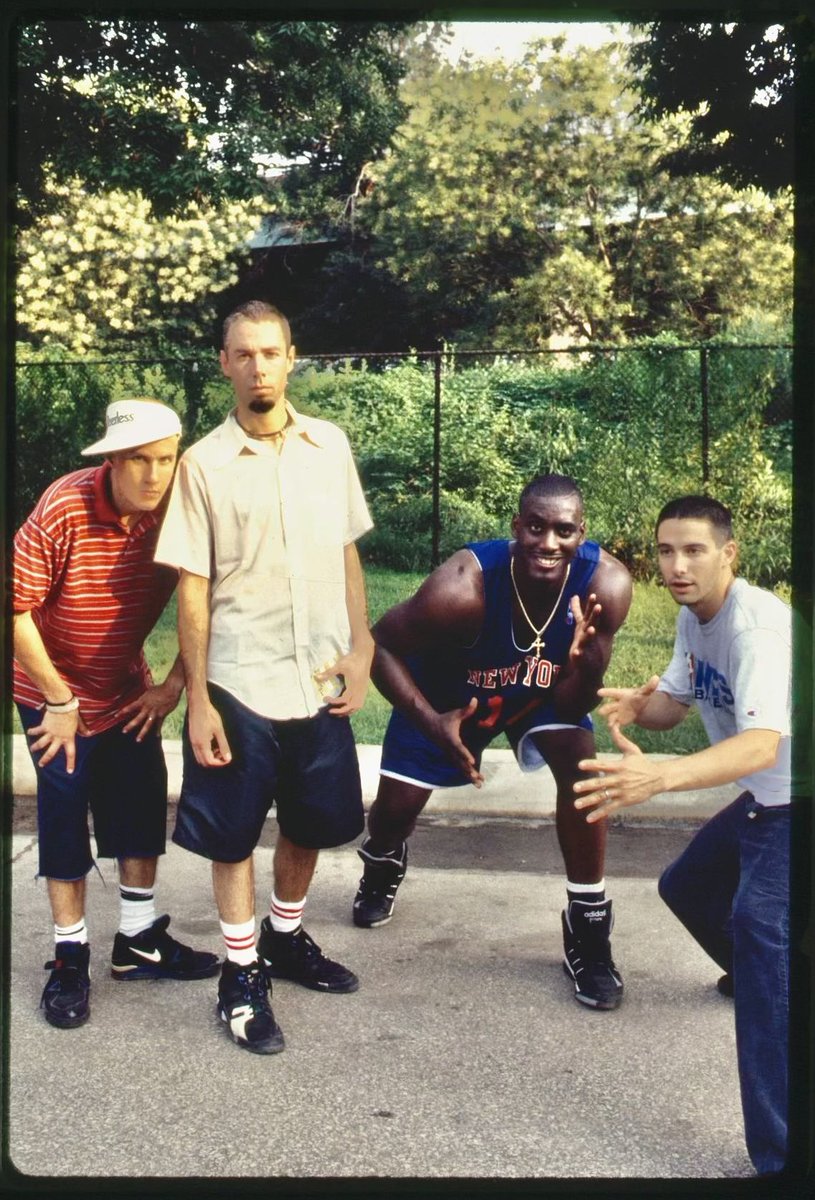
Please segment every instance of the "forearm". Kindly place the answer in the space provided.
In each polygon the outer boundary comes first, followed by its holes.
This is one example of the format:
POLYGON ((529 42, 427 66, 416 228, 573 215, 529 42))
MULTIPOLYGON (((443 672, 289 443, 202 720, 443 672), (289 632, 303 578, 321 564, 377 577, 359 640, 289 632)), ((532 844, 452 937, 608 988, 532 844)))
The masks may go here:
POLYGON ((771 767, 776 760, 780 738, 780 734, 767 730, 748 730, 691 755, 665 760, 659 767, 663 786, 658 790, 669 792, 708 788, 735 782, 739 778, 771 767))
POLYGON ((164 681, 164 686, 172 689, 177 695, 180 698, 185 686, 185 674, 184 665, 181 653, 179 652, 176 657, 171 668, 164 681))
POLYGON ((425 732, 429 732, 438 714, 420 690, 404 662, 377 641, 372 671, 372 678, 378 690, 391 704, 425 732))
POLYGON ((650 696, 636 718, 636 724, 642 728, 654 730, 665 730, 673 728, 681 722, 687 715, 689 711, 688 707, 662 691, 654 691, 650 696))
POLYGON ((208 579, 182 571, 178 587, 178 636, 183 675, 187 690, 188 702, 191 706, 208 699, 207 686, 207 665, 210 628, 210 584, 208 579))
POLYGON ((22 669, 47 700, 57 703, 69 700, 72 694, 71 689, 62 678, 49 656, 39 631, 33 620, 31 611, 14 614, 13 621, 13 645, 14 655, 22 669))
POLYGON ((563 721, 578 722, 598 704, 598 689, 603 685, 603 674, 607 661, 607 656, 600 644, 596 642, 588 645, 582 655, 576 660, 569 660, 561 670, 551 695, 551 702, 558 717, 563 721))

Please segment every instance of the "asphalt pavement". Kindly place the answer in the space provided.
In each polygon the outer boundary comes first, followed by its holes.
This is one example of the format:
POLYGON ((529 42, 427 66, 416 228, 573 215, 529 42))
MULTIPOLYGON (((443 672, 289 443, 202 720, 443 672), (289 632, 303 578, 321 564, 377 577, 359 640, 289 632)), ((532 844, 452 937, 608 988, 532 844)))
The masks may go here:
MULTIPOLYGON (((612 949, 626 984, 623 1004, 609 1014, 578 1005, 560 963, 564 880, 552 819, 554 793, 548 771, 523 778, 504 751, 486 756, 487 785, 435 795, 412 840, 410 865, 391 924, 371 932, 354 928, 349 916, 361 866, 352 846, 322 853, 305 912, 305 926, 327 953, 354 968, 362 984, 354 995, 321 995, 282 981, 274 986, 273 1007, 287 1039, 284 1054, 268 1057, 251 1055, 232 1044, 215 1013, 216 981, 119 983, 109 975, 109 957, 118 919, 117 878, 109 860, 89 876, 87 913, 92 945, 92 1014, 79 1030, 50 1028, 37 1006, 54 944, 44 882, 35 880, 37 849, 31 783, 21 754, 15 772, 15 824, 12 838, 10 1051, 8 1064, 7 1151, 21 1186, 136 1180, 168 1185, 189 1180, 266 1180, 370 1184, 404 1181, 546 1181, 747 1181, 754 1175, 744 1147, 735 1055, 732 1003, 716 991, 717 970, 658 899, 655 880, 713 808, 736 791, 680 796, 634 810, 610 827, 606 876, 616 915, 612 949)), ((221 941, 206 862, 170 844, 160 869, 157 899, 178 939, 221 953, 221 941)), ((255 857, 258 920, 268 904, 275 825, 271 818, 255 857)), ((359 748, 367 801, 375 788, 377 748, 359 748)), ((176 744, 166 744, 173 796, 177 793, 176 744)))

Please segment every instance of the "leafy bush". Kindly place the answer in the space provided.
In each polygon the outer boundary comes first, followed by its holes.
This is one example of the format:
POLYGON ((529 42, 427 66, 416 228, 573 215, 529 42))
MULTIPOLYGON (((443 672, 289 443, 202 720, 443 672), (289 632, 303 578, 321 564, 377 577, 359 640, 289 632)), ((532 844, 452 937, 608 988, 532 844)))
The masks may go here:
POLYGON ((21 353, 17 363, 15 402, 15 435, 11 464, 13 471, 13 527, 19 526, 31 510, 44 489, 55 479, 97 459, 83 460, 81 450, 101 437, 104 431, 104 416, 107 405, 118 398, 136 395, 154 396, 183 414, 185 409, 185 389, 182 371, 173 364, 146 363, 142 364, 53 361, 53 350, 46 354, 21 353))
MULTIPOLYGON (((660 507, 671 496, 703 490, 702 429, 699 350, 678 348, 657 337, 644 348, 545 354, 527 364, 504 355, 487 365, 470 355, 449 355, 442 376, 440 484, 440 552, 444 556, 467 540, 507 535, 522 487, 537 473, 553 471, 574 476, 584 492, 588 532, 642 579, 654 576, 653 525, 660 507)), ((434 363, 427 358, 366 362, 346 359, 322 367, 315 359, 298 363, 288 393, 301 411, 332 420, 346 431, 355 454, 376 527, 366 540, 369 560, 398 569, 426 570, 431 560, 434 439, 434 363)), ((782 401, 788 394, 789 356, 786 351, 748 347, 732 350, 710 343, 708 350, 709 411, 709 491, 733 508, 745 575, 764 585, 790 578, 791 429, 782 401)), ((212 358, 199 371, 189 364, 19 364, 17 380, 17 497, 15 517, 19 523, 50 480, 80 465, 79 449, 98 436, 106 403, 119 394, 152 394, 184 412, 185 442, 213 429, 233 404, 232 390, 212 358)))

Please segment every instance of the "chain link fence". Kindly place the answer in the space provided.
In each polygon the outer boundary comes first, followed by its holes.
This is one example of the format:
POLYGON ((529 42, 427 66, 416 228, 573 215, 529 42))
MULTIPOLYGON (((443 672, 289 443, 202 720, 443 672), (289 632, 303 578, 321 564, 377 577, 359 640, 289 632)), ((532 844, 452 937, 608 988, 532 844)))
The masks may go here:
MULTIPOLYGON (((362 547, 367 560, 400 569, 427 570, 466 540, 507 534, 522 485, 541 470, 572 474, 585 494, 588 533, 624 560, 639 577, 653 574, 652 535, 654 518, 666 499, 684 492, 708 492, 732 507, 742 545, 742 569, 757 582, 773 583, 790 577, 792 418, 792 351, 790 345, 676 345, 658 340, 641 347, 592 346, 548 351, 463 351, 450 347, 408 354, 313 356, 298 360, 288 393, 301 410, 336 421, 347 433, 358 461, 376 526, 362 547)), ((152 395, 173 405, 183 416, 187 444, 215 427, 232 405, 232 392, 213 355, 177 359, 18 363, 16 378, 16 434, 12 459, 14 524, 20 524, 48 482, 82 464, 80 449, 98 437, 105 404, 121 395, 152 395)))

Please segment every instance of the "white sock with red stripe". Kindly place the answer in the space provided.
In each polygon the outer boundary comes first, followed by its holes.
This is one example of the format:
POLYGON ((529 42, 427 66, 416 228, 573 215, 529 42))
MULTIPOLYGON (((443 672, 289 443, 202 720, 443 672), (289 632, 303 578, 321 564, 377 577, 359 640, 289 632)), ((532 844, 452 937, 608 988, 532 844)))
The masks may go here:
POLYGON ((254 916, 248 920, 240 923, 231 923, 220 921, 221 928, 225 943, 228 960, 246 967, 256 961, 257 955, 255 940, 255 920, 254 916))
POLYGON ((307 897, 303 897, 301 901, 282 901, 273 892, 270 910, 270 921, 274 931, 280 933, 294 933, 300 926, 307 897))

